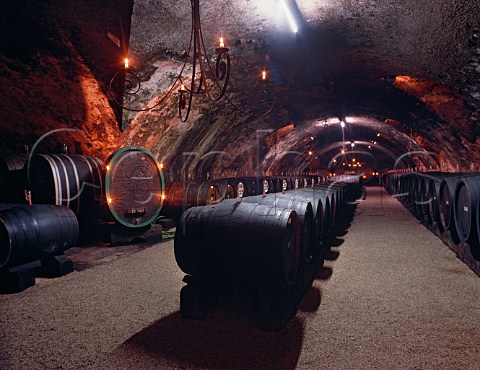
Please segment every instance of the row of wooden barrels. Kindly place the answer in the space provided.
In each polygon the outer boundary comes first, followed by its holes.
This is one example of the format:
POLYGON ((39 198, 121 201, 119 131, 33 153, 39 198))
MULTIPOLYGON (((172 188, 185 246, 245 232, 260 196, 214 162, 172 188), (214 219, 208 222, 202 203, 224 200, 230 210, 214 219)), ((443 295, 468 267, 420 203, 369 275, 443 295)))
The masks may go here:
POLYGON ((248 177, 230 178, 204 181, 180 182, 172 182, 166 185, 163 205, 162 214, 168 217, 178 219, 184 211, 190 207, 216 204, 226 199, 241 198, 252 196, 284 192, 288 190, 311 188, 318 185, 326 183, 327 179, 322 176, 307 176, 303 177, 248 177))
POLYGON ((454 173, 428 172, 426 173, 414 173, 388 174, 384 176, 383 182, 387 190, 399 198, 412 212, 416 216, 438 229, 440 233, 448 232, 453 243, 465 242, 469 244, 476 258, 480 260, 480 173, 454 173))
MULTIPOLYGON (((98 158, 80 155, 55 154, 13 155, 0 156, 0 257, 0 268, 29 262, 34 256, 55 255, 75 245, 73 241, 92 231, 92 224, 100 222, 116 222, 128 228, 144 227, 155 221, 163 207, 169 213, 178 217, 183 210, 193 205, 213 203, 225 198, 236 197, 238 193, 238 181, 229 180, 200 183, 171 183, 166 190, 161 169, 154 156, 145 149, 136 147, 125 147, 112 154, 105 164, 98 158), (69 227, 55 229, 54 224, 61 224, 68 220, 69 227), (31 197, 32 206, 28 206, 27 197, 31 197), (39 240, 29 240, 36 234, 39 240), (28 234, 29 229, 37 232, 28 234), (78 226, 72 224, 78 222, 78 226)), ((258 194, 265 191, 296 186, 305 186, 305 180, 301 178, 287 182, 268 180, 270 188, 260 189, 258 180, 245 178, 241 183, 245 185, 242 194, 258 194)))
POLYGON ((110 155, 106 165, 98 158, 79 155, 53 154, 38 154, 30 156, 20 156, 12 155, 0 156, 0 269, 25 264, 50 256, 58 255, 76 244, 80 237, 92 239, 92 226, 99 222, 111 223, 117 222, 127 227, 142 227, 154 221, 159 214, 164 185, 160 169, 153 155, 141 148, 133 147, 125 147, 110 155))
POLYGON ((279 330, 284 326, 299 296, 312 281, 317 270, 322 263, 330 243, 342 224, 341 220, 350 215, 361 186, 359 177, 352 177, 341 182, 328 182, 312 187, 288 190, 271 194, 248 196, 238 199, 227 199, 217 204, 192 207, 183 212, 177 226, 174 246, 175 256, 179 266, 188 276, 215 284, 221 283, 252 288, 284 288, 288 290, 288 298, 281 313, 282 317, 274 326, 266 329, 279 330))

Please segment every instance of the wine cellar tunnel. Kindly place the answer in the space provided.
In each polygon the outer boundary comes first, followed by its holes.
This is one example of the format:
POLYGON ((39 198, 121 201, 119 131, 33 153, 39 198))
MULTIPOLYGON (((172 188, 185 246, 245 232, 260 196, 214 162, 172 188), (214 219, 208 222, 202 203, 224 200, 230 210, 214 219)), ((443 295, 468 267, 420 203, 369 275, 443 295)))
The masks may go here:
POLYGON ((394 2, 335 0, 178 0, 36 1, 22 0, 6 4, 0 18, 0 268, 0 368, 328 368, 475 368, 479 366, 480 228, 480 1, 440 0, 394 2))

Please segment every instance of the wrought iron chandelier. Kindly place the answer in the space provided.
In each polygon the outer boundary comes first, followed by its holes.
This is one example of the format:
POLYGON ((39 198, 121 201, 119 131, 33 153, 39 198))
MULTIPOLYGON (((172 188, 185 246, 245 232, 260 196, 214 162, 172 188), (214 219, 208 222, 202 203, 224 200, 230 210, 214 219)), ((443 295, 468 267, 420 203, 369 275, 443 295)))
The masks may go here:
POLYGON ((199 0, 191 0, 192 21, 189 45, 182 68, 172 85, 156 103, 151 106, 136 109, 128 107, 120 103, 111 89, 118 77, 124 76, 123 94, 134 95, 141 91, 141 80, 129 64, 129 59, 125 58, 124 68, 116 72, 110 81, 109 87, 111 97, 116 104, 125 110, 139 112, 151 110, 160 106, 174 90, 176 86, 180 85, 178 89, 178 113, 182 122, 187 122, 192 106, 194 95, 206 95, 211 101, 219 101, 224 98, 234 108, 244 114, 255 117, 267 116, 273 109, 276 102, 273 90, 267 79, 267 74, 265 68, 262 72, 261 79, 253 86, 252 95, 254 102, 262 104, 264 109, 256 114, 252 109, 248 110, 238 105, 226 94, 231 75, 231 62, 229 52, 229 48, 225 47, 224 38, 220 37, 219 47, 215 48, 216 54, 215 66, 209 59, 202 33, 199 0), (188 87, 182 75, 189 61, 192 65, 192 71, 188 87))

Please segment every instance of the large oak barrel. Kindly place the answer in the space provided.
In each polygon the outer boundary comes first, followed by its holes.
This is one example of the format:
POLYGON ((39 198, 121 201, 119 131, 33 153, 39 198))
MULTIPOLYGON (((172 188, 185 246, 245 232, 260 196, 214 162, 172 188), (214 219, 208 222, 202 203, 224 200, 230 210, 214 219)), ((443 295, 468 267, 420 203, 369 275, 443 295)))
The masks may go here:
POLYGON ((218 204, 200 207, 193 207, 184 212, 177 227, 174 246, 175 255, 178 265, 184 272, 193 276, 220 281, 232 281, 240 285, 257 286, 282 286, 291 284, 297 279, 299 270, 298 262, 300 251, 300 233, 297 213, 293 210, 232 200, 226 200, 218 204))
POLYGON ((271 206, 275 206, 279 208, 292 209, 297 213, 299 221, 301 242, 300 262, 301 268, 309 260, 317 255, 319 247, 314 244, 314 236, 315 228, 312 204, 309 201, 301 199, 293 199, 290 197, 283 197, 282 194, 271 194, 264 196, 257 196, 247 197, 242 199, 243 202, 254 203, 271 206))
POLYGON ((51 154, 35 154, 25 165, 33 203, 42 204, 63 205, 69 207, 77 216, 80 222, 96 221, 100 216, 103 203, 104 177, 104 170, 102 161, 97 158, 79 155, 51 154))
POLYGON ((455 203, 453 208, 454 212, 454 221, 457 233, 460 240, 465 241, 473 245, 478 245, 479 238, 477 232, 477 209, 480 198, 480 176, 474 176, 470 177, 462 177, 457 183, 455 190, 455 203))
POLYGON ((13 154, 9 155, 0 155, 0 202, 5 202, 26 203, 24 192, 27 186, 27 181, 25 172, 23 168, 26 160, 27 160, 27 155, 16 155, 13 154))
POLYGON ((108 169, 105 182, 106 186, 106 196, 109 209, 116 221, 127 227, 137 228, 146 226, 152 223, 158 215, 162 207, 164 190, 164 181, 160 166, 153 154, 143 148, 135 147, 124 147, 113 154, 108 163, 108 169))
POLYGON ((77 241, 79 232, 79 228, 77 219, 74 213, 68 208, 63 206, 47 205, 24 205, 22 206, 4 209, 0 211, 0 267, 8 267, 15 266, 34 261, 44 256, 59 254, 69 248, 75 245, 77 241))

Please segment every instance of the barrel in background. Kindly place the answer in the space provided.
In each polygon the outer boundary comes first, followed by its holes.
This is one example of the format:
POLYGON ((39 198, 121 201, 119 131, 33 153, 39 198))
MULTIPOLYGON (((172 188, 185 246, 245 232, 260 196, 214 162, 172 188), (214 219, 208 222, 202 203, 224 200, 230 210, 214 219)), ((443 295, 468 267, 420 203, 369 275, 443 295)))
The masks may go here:
POLYGON ((27 178, 31 192, 33 204, 42 204, 63 205, 69 207, 77 216, 81 223, 85 223, 95 221, 100 218, 103 201, 104 183, 104 172, 103 163, 98 158, 79 155, 53 154, 35 154, 25 163, 27 178))
POLYGON ((12 154, 8 155, 0 155, 0 202, 26 203, 24 191, 27 186, 27 181, 24 169, 24 165, 27 159, 27 155, 19 155, 12 154))
POLYGON ((151 224, 157 217, 162 207, 163 200, 164 184, 163 175, 157 162, 155 157, 145 149, 137 147, 124 147, 113 154, 108 162, 105 180, 105 191, 108 207, 115 220, 127 227, 140 228, 151 224))

